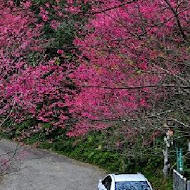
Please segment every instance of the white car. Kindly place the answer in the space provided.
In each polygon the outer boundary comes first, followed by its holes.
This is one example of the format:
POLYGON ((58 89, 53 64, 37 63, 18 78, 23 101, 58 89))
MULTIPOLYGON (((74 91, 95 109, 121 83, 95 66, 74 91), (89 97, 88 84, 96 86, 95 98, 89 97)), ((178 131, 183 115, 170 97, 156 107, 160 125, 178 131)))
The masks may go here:
POLYGON ((144 175, 140 174, 108 174, 102 181, 100 178, 98 186, 98 190, 153 190, 150 184, 147 179, 146 179, 144 175))

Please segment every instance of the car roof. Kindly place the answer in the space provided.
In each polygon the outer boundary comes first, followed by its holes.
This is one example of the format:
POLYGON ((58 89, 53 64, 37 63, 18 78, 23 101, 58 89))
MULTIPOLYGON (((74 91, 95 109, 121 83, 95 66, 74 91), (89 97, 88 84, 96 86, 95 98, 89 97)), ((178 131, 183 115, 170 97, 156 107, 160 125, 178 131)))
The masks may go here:
POLYGON ((143 176, 145 175, 139 174, 110 174, 110 175, 114 180, 115 182, 130 181, 147 181, 147 179, 143 176))

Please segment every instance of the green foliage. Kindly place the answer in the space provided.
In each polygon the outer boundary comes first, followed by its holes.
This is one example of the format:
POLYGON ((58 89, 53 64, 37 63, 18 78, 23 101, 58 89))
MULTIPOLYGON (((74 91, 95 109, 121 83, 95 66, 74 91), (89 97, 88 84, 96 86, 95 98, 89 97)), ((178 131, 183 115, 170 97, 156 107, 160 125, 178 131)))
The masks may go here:
MULTIPOLYGON (((27 144, 33 144, 38 146, 42 148, 51 150, 75 159, 90 163, 97 165, 105 169, 110 173, 133 173, 140 172, 144 174, 151 182, 153 184, 154 190, 168 190, 172 189, 171 179, 164 180, 162 173, 163 158, 159 155, 151 153, 147 156, 148 155, 129 156, 126 151, 127 149, 127 144, 121 149, 114 148, 116 142, 123 140, 121 136, 117 138, 117 135, 113 129, 109 129, 104 131, 100 131, 92 132, 84 136, 75 138, 68 138, 66 135, 67 131, 65 129, 52 127, 49 123, 38 123, 32 120, 27 120, 21 124, 14 127, 11 132, 9 130, 6 134, 5 132, 0 135, 5 134, 7 138, 18 139, 22 136, 24 130, 25 134, 26 133, 31 131, 31 127, 36 125, 41 126, 41 130, 37 133, 33 133, 28 137, 26 136, 21 140, 27 144), (51 133, 46 133, 51 130, 51 133)), ((162 141, 158 139, 158 145, 162 141)), ((151 149, 147 149, 148 152, 151 149)))
MULTIPOLYGON (((47 130, 51 130, 52 126, 48 123, 41 123, 42 130, 38 133, 34 134, 29 137, 24 139, 24 142, 28 144, 34 144, 38 143, 40 148, 49 149, 72 158, 97 165, 105 169, 110 173, 127 173, 142 172, 151 182, 153 184, 154 190, 168 190, 172 189, 171 179, 165 180, 163 179, 162 170, 162 158, 158 156, 151 156, 147 159, 142 157, 136 158, 127 156, 120 151, 114 150, 110 150, 107 148, 109 143, 107 138, 107 131, 99 132, 92 132, 83 137, 73 138, 67 138, 65 129, 58 128, 48 135, 46 134, 47 130)), ((35 121, 28 120, 18 126, 14 132, 9 138, 17 137, 22 134, 20 132, 24 130, 27 131, 31 123, 36 124, 35 121)), ((110 142, 114 143, 114 141, 110 142)))
POLYGON ((153 185, 153 189, 156 190, 172 190, 173 188, 172 178, 170 176, 168 179, 164 179, 162 173, 162 172, 163 171, 159 170, 153 174, 149 171, 149 172, 144 171, 146 172, 144 172, 146 176, 149 180, 152 185, 153 185))

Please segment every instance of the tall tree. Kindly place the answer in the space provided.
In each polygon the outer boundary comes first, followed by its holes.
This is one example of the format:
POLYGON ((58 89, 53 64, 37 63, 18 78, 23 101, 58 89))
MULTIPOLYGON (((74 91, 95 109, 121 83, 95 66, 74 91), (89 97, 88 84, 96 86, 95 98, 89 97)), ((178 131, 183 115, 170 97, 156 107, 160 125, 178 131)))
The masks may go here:
MULTIPOLYGON (((158 126, 163 125, 163 119, 172 125, 178 125, 187 129, 188 123, 186 124, 175 117, 175 112, 184 112, 188 109, 189 97, 189 40, 190 30, 189 26, 190 6, 188 1, 165 0, 135 1, 111 1, 84 1, 92 7, 87 14, 89 18, 88 22, 74 42, 81 52, 79 55, 79 66, 70 76, 78 87, 80 92, 76 97, 66 97, 71 112, 75 118, 78 118, 78 123, 70 135, 74 135, 82 134, 90 130, 106 128, 116 122, 121 121, 124 125, 128 125, 126 121, 143 119, 148 120, 154 118, 159 122, 158 126), (182 98, 176 98, 180 94, 182 98), (166 99, 170 100, 166 104, 166 99)), ((76 2, 81 3, 78 1, 68 1, 70 4, 70 9, 73 14, 83 14, 76 2)))

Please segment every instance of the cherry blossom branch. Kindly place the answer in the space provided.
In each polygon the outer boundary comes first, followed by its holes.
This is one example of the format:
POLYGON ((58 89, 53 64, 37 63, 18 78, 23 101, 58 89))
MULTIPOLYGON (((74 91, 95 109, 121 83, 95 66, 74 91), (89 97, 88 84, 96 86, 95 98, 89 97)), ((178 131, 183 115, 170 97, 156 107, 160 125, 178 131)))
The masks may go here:
POLYGON ((169 121, 173 121, 187 128, 190 128, 190 125, 188 125, 180 121, 175 118, 172 118, 170 117, 166 119, 169 121))
POLYGON ((107 8, 108 9, 104 9, 99 11, 91 12, 90 15, 93 15, 107 12, 108 11, 123 7, 124 6, 128 4, 132 4, 133 3, 138 2, 138 0, 131 0, 133 1, 129 1, 122 3, 119 5, 107 8))
POLYGON ((164 85, 152 85, 138 86, 134 86, 120 87, 116 87, 100 86, 94 86, 88 85, 90 86, 84 85, 79 87, 86 88, 95 88, 110 89, 118 90, 125 89, 130 89, 128 90, 132 89, 130 90, 135 89, 150 88, 159 88, 157 87, 162 88, 162 87, 165 88, 179 88, 186 89, 190 89, 190 86, 181 86, 166 84, 162 84, 164 85))
POLYGON ((173 13, 176 19, 178 27, 182 36, 184 39, 185 40, 187 40, 187 37, 184 32, 182 26, 177 12, 176 11, 169 2, 168 0, 164 0, 169 7, 173 13))
POLYGON ((15 105, 15 100, 13 100, 13 104, 12 108, 7 116, 0 124, 0 130, 1 128, 6 121, 8 120, 12 113, 14 109, 15 105))

